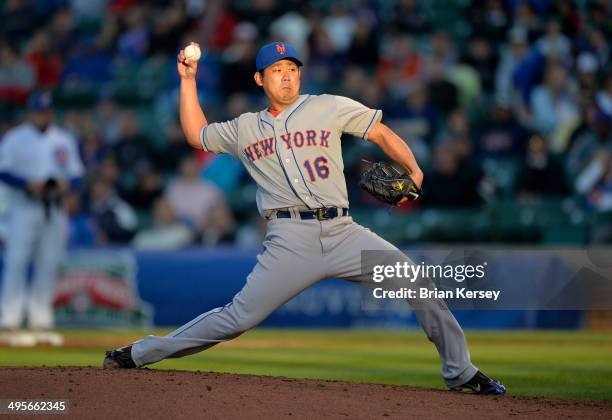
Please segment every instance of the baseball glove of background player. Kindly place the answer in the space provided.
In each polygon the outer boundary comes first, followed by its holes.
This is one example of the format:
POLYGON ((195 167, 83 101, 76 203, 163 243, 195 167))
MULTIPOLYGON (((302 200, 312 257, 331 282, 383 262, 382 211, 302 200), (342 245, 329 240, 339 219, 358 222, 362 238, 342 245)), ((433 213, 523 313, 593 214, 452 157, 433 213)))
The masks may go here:
POLYGON ((415 183, 411 177, 398 171, 395 167, 383 162, 376 162, 371 167, 362 174, 359 184, 363 189, 379 200, 386 203, 396 205, 405 197, 412 201, 417 200, 422 196, 422 190, 415 183))
POLYGON ((60 205, 62 198, 60 190, 58 180, 51 178, 45 182, 41 200, 42 201, 45 213, 45 218, 48 220, 50 216, 51 207, 55 205, 60 205))

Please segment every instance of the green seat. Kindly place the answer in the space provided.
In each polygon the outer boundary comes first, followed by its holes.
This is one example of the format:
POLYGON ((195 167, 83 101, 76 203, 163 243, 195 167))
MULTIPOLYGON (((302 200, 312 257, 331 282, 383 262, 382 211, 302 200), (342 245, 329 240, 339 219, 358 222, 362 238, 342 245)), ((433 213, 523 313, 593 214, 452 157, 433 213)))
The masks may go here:
POLYGON ((546 230, 543 236, 543 242, 546 244, 556 244, 581 245, 588 242, 589 232, 588 228, 583 225, 581 226, 569 226, 562 229, 553 228, 546 230))

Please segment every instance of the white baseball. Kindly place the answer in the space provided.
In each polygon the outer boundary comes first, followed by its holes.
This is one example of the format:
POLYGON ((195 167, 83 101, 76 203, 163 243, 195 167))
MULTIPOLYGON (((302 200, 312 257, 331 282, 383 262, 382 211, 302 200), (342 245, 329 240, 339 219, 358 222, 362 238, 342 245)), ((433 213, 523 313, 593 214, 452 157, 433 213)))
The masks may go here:
POLYGON ((194 44, 190 44, 184 48, 184 54, 185 58, 191 60, 195 60, 195 61, 199 60, 201 56, 201 52, 200 48, 196 45, 194 44))

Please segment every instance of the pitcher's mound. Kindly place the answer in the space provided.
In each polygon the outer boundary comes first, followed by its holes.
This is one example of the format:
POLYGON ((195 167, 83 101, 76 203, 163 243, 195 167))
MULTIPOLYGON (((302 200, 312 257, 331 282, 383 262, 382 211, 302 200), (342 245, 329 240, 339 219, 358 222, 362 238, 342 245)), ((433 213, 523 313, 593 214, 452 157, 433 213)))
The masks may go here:
POLYGON ((29 399, 69 399, 70 416, 76 418, 114 418, 147 419, 151 418, 264 419, 288 418, 295 419, 448 418, 505 418, 516 416, 539 418, 608 418, 612 416, 612 405, 603 403, 537 398, 511 397, 487 397, 454 393, 455 392, 375 384, 358 384, 344 382, 294 379, 245 375, 140 369, 134 370, 106 370, 90 367, 0 368, 0 398, 20 400, 29 399))

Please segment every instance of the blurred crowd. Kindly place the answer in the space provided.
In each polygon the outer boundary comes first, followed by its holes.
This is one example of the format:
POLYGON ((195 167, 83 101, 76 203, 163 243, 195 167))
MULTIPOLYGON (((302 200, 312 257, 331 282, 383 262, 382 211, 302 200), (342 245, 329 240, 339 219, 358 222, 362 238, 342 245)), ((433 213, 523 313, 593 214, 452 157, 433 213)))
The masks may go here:
MULTIPOLYGON (((201 99, 210 122, 227 119, 265 106, 265 97, 253 81, 254 59, 259 46, 273 40, 286 40, 294 45, 304 59, 302 90, 306 93, 332 93, 347 96, 384 112, 383 120, 411 145, 425 172, 425 199, 418 205, 425 208, 479 207, 500 199, 535 200, 545 197, 572 197, 586 210, 604 213, 612 210, 612 64, 609 57, 612 35, 612 7, 607 0, 395 0, 318 1, 277 0, 229 1, 217 0, 0 0, 0 136, 21 120, 29 93, 44 88, 54 91, 57 120, 77 137, 88 174, 80 192, 70 195, 71 245, 123 244, 167 250, 197 244, 208 246, 227 244, 249 247, 260 245, 265 225, 255 214, 254 187, 237 160, 194 151, 186 145, 178 121, 178 82, 175 65, 177 51, 190 41, 198 41, 205 49, 198 76, 201 99)), ((365 161, 382 157, 369 143, 350 138, 343 140, 347 180, 352 208, 376 205, 356 185, 365 161)), ((414 206, 399 211, 415 211, 414 206)))

